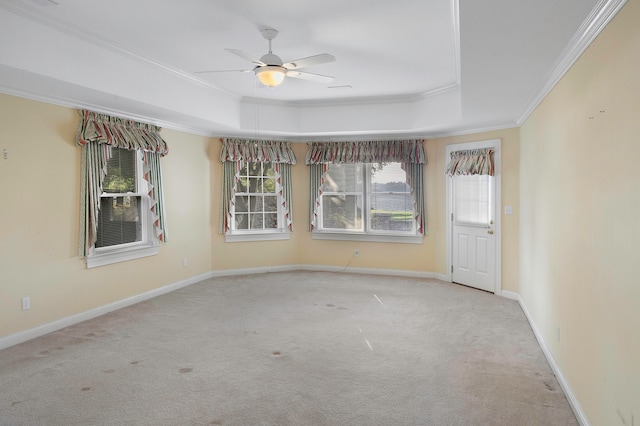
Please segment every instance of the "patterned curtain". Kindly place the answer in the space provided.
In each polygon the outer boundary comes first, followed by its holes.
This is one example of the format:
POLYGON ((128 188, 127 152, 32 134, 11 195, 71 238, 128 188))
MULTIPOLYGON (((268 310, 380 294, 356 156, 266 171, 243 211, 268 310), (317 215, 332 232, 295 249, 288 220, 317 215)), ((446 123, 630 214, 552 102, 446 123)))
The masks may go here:
POLYGON ((424 191, 424 168, 423 164, 409 163, 405 163, 403 166, 407 176, 407 182, 411 188, 414 205, 414 210, 416 214, 415 219, 418 227, 418 231, 421 235, 425 235, 426 229, 426 215, 424 191))
POLYGON ((158 153, 163 156, 168 154, 168 148, 166 143, 159 134, 161 128, 156 126, 85 110, 80 110, 79 112, 82 118, 78 128, 77 143, 82 146, 92 142, 130 150, 140 150, 158 153))
POLYGON ((237 187, 238 174, 245 162, 272 162, 279 177, 277 182, 279 191, 282 197, 285 220, 285 226, 292 230, 293 215, 292 206, 292 191, 291 166, 297 162, 290 142, 224 138, 220 156, 220 160, 223 164, 223 185, 221 205, 221 212, 220 233, 224 234, 231 228, 231 224, 235 192, 237 187))
POLYGON ((293 210, 291 205, 292 195, 292 188, 291 165, 290 163, 275 163, 275 170, 278 175, 277 184, 277 190, 283 199, 282 204, 284 213, 285 227, 292 231, 293 217, 293 210))
POLYGON ((222 234, 226 233, 230 228, 233 217, 232 213, 233 211, 235 190, 238 179, 238 174, 241 168, 241 162, 225 161, 223 164, 222 191, 220 218, 220 227, 219 232, 222 234))
POLYGON ((310 185, 309 228, 311 232, 317 225, 319 203, 325 176, 330 163, 374 163, 397 162, 402 163, 407 175, 407 182, 410 186, 416 214, 415 218, 420 234, 424 235, 426 228, 426 218, 424 188, 424 165, 427 161, 423 140, 395 140, 391 141, 366 141, 344 142, 310 142, 305 161, 310 167, 310 185))
POLYGON ((82 148, 81 195, 81 213, 79 254, 86 257, 97 240, 98 217, 100 208, 100 196, 103 190, 103 184, 112 147, 143 151, 144 167, 144 178, 148 183, 148 192, 150 199, 150 207, 156 236, 161 241, 167 241, 164 202, 162 191, 162 177, 159 158, 168 153, 167 143, 159 136, 160 127, 80 109, 81 118, 77 134, 77 144, 82 148))
POLYGON ((160 161, 161 154, 153 152, 143 151, 144 178, 147 183, 147 193, 149 197, 152 220, 156 238, 160 241, 167 242, 166 212, 164 204, 163 189, 163 182, 160 161))
POLYGON ((314 142, 310 144, 305 161, 307 165, 323 163, 372 163, 395 162, 405 163, 426 164, 427 162, 423 144, 423 140, 396 140, 394 141, 368 141, 346 142, 314 142))
POLYGON ((486 149, 481 149, 458 151, 451 152, 451 156, 449 164, 447 165, 446 174, 450 176, 461 175, 485 175, 494 176, 494 150, 491 148, 484 148, 486 149))
POLYGON ((220 157, 220 161, 270 162, 277 163, 296 164, 296 159, 291 147, 291 142, 258 140, 236 139, 227 138, 223 140, 223 145, 220 157))
POLYGON ((311 231, 317 226, 318 215, 317 215, 320 205, 319 201, 322 194, 322 186, 324 183, 324 177, 328 169, 328 163, 320 163, 318 164, 310 164, 310 193, 309 202, 310 200, 309 210, 310 216, 308 224, 308 230, 311 231))

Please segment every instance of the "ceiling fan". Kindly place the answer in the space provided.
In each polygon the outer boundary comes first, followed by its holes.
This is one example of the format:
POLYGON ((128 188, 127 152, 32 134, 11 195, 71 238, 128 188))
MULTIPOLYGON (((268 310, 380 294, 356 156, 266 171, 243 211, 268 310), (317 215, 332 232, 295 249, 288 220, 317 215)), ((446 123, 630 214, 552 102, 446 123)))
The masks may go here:
POLYGON ((256 66, 252 69, 240 70, 200 71, 195 73, 228 72, 232 71, 243 72, 249 72, 253 71, 262 84, 271 88, 280 85, 284 80, 285 76, 321 83, 329 83, 333 81, 335 77, 299 71, 299 69, 305 68, 311 66, 335 61, 335 56, 325 53, 299 59, 283 63, 280 57, 272 52, 272 40, 278 36, 278 31, 271 28, 266 28, 261 30, 263 37, 268 40, 269 46, 268 53, 263 55, 258 59, 243 51, 235 49, 225 49, 225 50, 251 62, 256 66))

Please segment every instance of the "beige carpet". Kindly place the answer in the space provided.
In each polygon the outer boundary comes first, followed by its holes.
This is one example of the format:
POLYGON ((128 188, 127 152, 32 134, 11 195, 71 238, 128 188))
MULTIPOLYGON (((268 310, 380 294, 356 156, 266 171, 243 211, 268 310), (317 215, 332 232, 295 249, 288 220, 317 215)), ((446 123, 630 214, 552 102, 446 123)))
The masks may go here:
POLYGON ((576 425, 574 416, 517 303, 487 293, 435 280, 313 272, 289 272, 213 279, 0 351, 0 425, 576 425))

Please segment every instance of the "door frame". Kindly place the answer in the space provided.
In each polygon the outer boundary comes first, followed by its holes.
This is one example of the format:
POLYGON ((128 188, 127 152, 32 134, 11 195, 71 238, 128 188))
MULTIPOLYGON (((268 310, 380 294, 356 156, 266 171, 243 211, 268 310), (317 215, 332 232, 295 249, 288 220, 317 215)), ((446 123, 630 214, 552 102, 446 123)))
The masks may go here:
MULTIPOLYGON (((494 148, 494 173, 495 191, 494 208, 495 216, 494 220, 495 254, 495 279, 494 294, 500 297, 502 292, 501 283, 501 221, 502 213, 501 190, 501 139, 494 139, 464 143, 450 144, 446 146, 445 166, 449 161, 451 152, 475 149, 494 148)), ((446 277, 448 282, 452 282, 452 253, 453 247, 452 236, 453 232, 452 219, 452 177, 446 176, 446 256, 447 262, 446 277)))

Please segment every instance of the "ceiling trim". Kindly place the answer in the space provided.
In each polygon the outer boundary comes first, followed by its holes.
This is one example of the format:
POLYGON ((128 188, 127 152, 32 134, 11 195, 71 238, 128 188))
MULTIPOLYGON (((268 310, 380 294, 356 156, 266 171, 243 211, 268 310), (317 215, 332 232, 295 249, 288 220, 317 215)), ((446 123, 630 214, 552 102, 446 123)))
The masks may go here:
POLYGON ((46 16, 23 7, 12 4, 8 4, 5 0, 0 0, 0 7, 10 12, 36 23, 44 26, 49 29, 88 43, 94 46, 108 51, 119 56, 134 60, 145 65, 157 68, 175 75, 185 80, 198 85, 219 91, 239 100, 239 96, 218 86, 201 79, 187 72, 170 66, 149 58, 137 52, 117 46, 108 40, 101 37, 93 33, 79 30, 71 25, 61 23, 46 16))
POLYGON ((144 115, 139 115, 124 111, 120 109, 106 108, 102 105, 79 101, 77 99, 64 97, 57 95, 44 95, 40 93, 15 88, 4 85, 0 85, 0 93, 49 104, 77 110, 83 109, 90 110, 95 112, 132 120, 188 133, 201 136, 212 137, 212 133, 198 127, 185 126, 174 121, 167 121, 144 115))
POLYGON ((426 132, 428 138, 431 139, 460 136, 472 134, 486 133, 488 132, 504 130, 517 128, 520 126, 515 122, 505 122, 507 123, 491 125, 474 127, 467 128, 454 131, 440 132, 435 131, 433 132, 426 132))
POLYGON ((460 87, 461 75, 459 12, 458 0, 451 0, 451 22, 454 40, 455 81, 433 89, 422 92, 399 95, 355 98, 288 101, 278 101, 258 98, 240 97, 236 94, 207 81, 197 77, 186 71, 178 69, 147 57, 137 52, 115 45, 110 41, 93 33, 82 31, 69 24, 64 24, 26 7, 0 0, 0 8, 42 25, 52 30, 86 42, 115 54, 164 71, 201 86, 219 91, 241 102, 278 106, 309 107, 313 106, 354 105, 369 103, 407 102, 416 101, 460 87))
POLYGON ((517 126, 521 126, 579 58, 600 33, 624 5, 627 0, 601 0, 596 6, 569 42, 556 61, 551 71, 547 76, 544 83, 531 99, 516 121, 517 126))
POLYGON ((454 39, 454 43, 456 79, 456 82, 459 86, 461 83, 461 51, 460 28, 459 5, 459 0, 451 0, 451 13, 453 32, 454 39))
MULTIPOLYGON (((397 131, 370 132, 282 133, 273 135, 281 139, 298 141, 319 140, 354 140, 370 138, 401 137, 421 137, 438 138, 499 130, 521 126, 611 20, 624 5, 627 0, 600 0, 558 57, 541 85, 528 102, 520 115, 515 115, 516 120, 493 125, 480 123, 478 127, 457 129, 452 131, 438 131, 437 126, 433 130, 410 128, 397 131)), ((35 10, 7 0, 0 0, 0 8, 25 18, 52 30, 76 38, 120 56, 131 58, 148 66, 154 67, 175 75, 191 83, 226 94, 240 103, 295 107, 340 106, 392 103, 404 103, 421 100, 460 88, 461 77, 460 56, 459 0, 451 0, 451 18, 454 29, 455 67, 457 81, 426 92, 393 96, 291 101, 277 101, 258 98, 241 97, 184 71, 176 69, 114 44, 94 34, 79 31, 70 25, 60 23, 49 18, 35 10)), ((246 136, 253 131, 228 127, 214 134, 204 126, 199 126, 194 122, 189 125, 179 124, 179 119, 160 120, 154 117, 140 116, 75 99, 62 95, 36 93, 27 89, 17 89, 0 84, 0 92, 75 109, 83 108, 149 123, 172 129, 209 137, 232 136, 246 136)), ((271 132, 260 131, 266 136, 271 132)))
POLYGON ((414 94, 368 97, 356 97, 325 99, 312 100, 284 101, 250 97, 245 97, 240 101, 245 104, 274 106, 293 107, 301 108, 308 107, 316 107, 362 105, 415 102, 461 88, 458 82, 452 82, 437 88, 423 92, 414 94))

